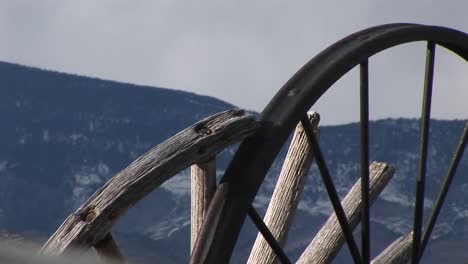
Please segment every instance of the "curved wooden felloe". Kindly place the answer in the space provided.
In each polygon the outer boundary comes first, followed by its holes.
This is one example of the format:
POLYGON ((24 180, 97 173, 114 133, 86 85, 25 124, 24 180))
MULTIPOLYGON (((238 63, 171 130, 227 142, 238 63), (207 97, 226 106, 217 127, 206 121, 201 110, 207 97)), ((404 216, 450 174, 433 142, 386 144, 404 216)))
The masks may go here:
POLYGON ((253 116, 246 114, 243 110, 235 109, 216 114, 200 121, 151 149, 109 180, 105 185, 94 193, 76 212, 70 215, 44 245, 41 251, 54 255, 58 255, 70 248, 76 246, 83 248, 90 248, 107 236, 116 220, 127 210, 145 196, 184 168, 212 157, 228 146, 250 136, 260 125, 253 116))
POLYGON ((350 70, 380 51, 405 43, 417 41, 425 41, 442 46, 454 52, 468 61, 468 35, 459 31, 442 27, 418 25, 414 24, 389 24, 368 29, 351 35, 329 47, 310 61, 287 82, 275 96, 262 113, 260 119, 262 125, 252 138, 244 140, 227 170, 215 194, 191 257, 191 263, 228 263, 239 233, 245 218, 257 192, 267 172, 283 145, 295 126, 320 97, 339 79, 350 70))

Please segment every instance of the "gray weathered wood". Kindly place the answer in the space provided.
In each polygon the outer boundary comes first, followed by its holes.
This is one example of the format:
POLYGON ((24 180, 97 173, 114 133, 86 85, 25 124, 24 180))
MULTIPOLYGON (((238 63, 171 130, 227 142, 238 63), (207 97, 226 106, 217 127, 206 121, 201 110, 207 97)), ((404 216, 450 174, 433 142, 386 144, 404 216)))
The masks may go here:
POLYGON ((409 262, 411 258, 411 254, 413 235, 413 231, 402 236, 396 240, 376 257, 370 262, 373 264, 405 264, 409 262))
POLYGON ((111 233, 108 233, 105 237, 94 245, 94 247, 99 257, 103 263, 125 264, 126 262, 125 258, 122 253, 113 237, 111 233))
POLYGON ((203 222, 205 215, 216 188, 216 158, 211 158, 210 160, 196 164, 191 166, 191 245, 190 249, 192 250, 203 222))
MULTIPOLYGON (((335 213, 333 213, 300 257, 297 263, 309 263, 319 264, 331 263, 331 262, 345 242, 343 234, 335 213)), ((394 174, 394 168, 384 163, 373 162, 370 166, 369 171, 370 175, 369 196, 371 205, 373 203, 394 174)), ((361 203, 360 196, 361 194, 360 187, 361 189, 360 178, 352 188, 343 200, 342 205, 347 217, 349 223, 352 229, 356 227, 360 220, 360 211, 361 203)))
POLYGON ((228 146, 245 138, 255 132, 260 125, 252 115, 246 115, 243 110, 235 109, 213 115, 180 132, 162 143, 156 146, 138 158, 126 168, 117 174, 95 193, 74 213, 69 216, 43 246, 42 251, 51 254, 60 254, 71 247, 76 246, 87 248, 94 245, 109 233, 116 220, 133 205, 164 182, 186 167, 210 158, 228 146))
MULTIPOLYGON (((309 141, 300 122, 297 126, 274 191, 269 204, 264 220, 265 223, 269 228, 271 232, 278 242, 280 246, 284 246, 287 239, 287 235, 303 190, 313 157, 309 143, 309 141)), ((276 259, 276 255, 261 234, 258 234, 247 262, 252 264, 263 263, 274 263, 276 259)), ((320 118, 317 112, 310 112, 308 117, 317 134, 317 128, 320 118)))

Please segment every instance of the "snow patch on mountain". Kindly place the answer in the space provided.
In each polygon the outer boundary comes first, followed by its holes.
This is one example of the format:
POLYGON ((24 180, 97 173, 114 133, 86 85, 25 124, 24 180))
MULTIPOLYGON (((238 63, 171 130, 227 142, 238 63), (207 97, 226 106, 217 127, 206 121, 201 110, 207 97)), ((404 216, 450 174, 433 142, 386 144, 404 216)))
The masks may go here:
POLYGON ((155 241, 159 240, 169 238, 177 231, 185 227, 190 225, 190 216, 183 214, 184 215, 176 214, 170 214, 170 216, 147 228, 143 233, 155 241))
POLYGON ((255 198, 254 203, 253 201, 253 206, 256 208, 266 208, 268 205, 270 201, 271 197, 262 193, 259 193, 255 198))
POLYGON ((402 206, 406 207, 410 207, 414 206, 413 200, 411 196, 401 192, 399 189, 400 186, 396 183, 396 179, 395 178, 389 181, 391 182, 385 187, 383 191, 378 197, 382 199, 389 202, 396 203, 402 206))
POLYGON ((454 205, 453 205, 450 207, 452 212, 454 213, 457 220, 460 219, 468 219, 468 209, 466 208, 460 208, 454 205))
POLYGON ((376 216, 371 218, 372 223, 373 222, 378 223, 383 225, 389 229, 399 234, 403 234, 408 232, 413 229, 412 228, 412 224, 409 220, 399 216, 388 216, 382 217, 376 216))
POLYGON ((442 222, 435 225, 431 235, 431 239, 437 239, 450 234, 453 232, 454 232, 453 227, 452 225, 446 222, 442 222))
POLYGON ((298 209, 303 211, 307 213, 312 216, 321 216, 319 215, 329 216, 333 211, 331 204, 329 200, 323 200, 321 199, 316 201, 312 201, 305 199, 304 199, 299 202, 298 209))
MULTIPOLYGON (((188 169, 183 170, 162 184, 161 187, 162 188, 179 198, 181 197, 190 196, 191 190, 191 173, 190 168, 186 168, 188 169)), ((218 179, 224 175, 225 170, 218 170, 216 171, 217 179, 218 179)))
POLYGON ((173 195, 177 197, 185 196, 190 195, 191 186, 190 183, 190 168, 188 168, 178 173, 174 176, 162 184, 161 187, 162 188, 168 191, 173 195))
MULTIPOLYGON (((415 200, 414 193, 408 194, 407 194, 400 190, 403 188, 396 183, 394 183, 390 182, 379 196, 379 198, 385 201, 395 203, 401 206, 405 207, 410 208, 414 207, 415 200)), ((426 197, 424 199, 424 208, 426 209, 430 209, 433 207, 434 203, 435 202, 431 199, 426 197)))
POLYGON ((74 208, 80 206, 85 200, 89 198, 94 191, 103 184, 105 180, 109 177, 110 169, 108 165, 102 162, 100 162, 92 166, 81 166, 77 171, 72 174, 72 203, 74 208))
POLYGON ((333 180, 336 187, 337 192, 342 196, 346 195, 350 189, 352 185, 356 182, 359 176, 359 170, 360 166, 361 165, 357 164, 339 163, 341 164, 337 164, 337 168, 336 175, 333 175, 333 180))

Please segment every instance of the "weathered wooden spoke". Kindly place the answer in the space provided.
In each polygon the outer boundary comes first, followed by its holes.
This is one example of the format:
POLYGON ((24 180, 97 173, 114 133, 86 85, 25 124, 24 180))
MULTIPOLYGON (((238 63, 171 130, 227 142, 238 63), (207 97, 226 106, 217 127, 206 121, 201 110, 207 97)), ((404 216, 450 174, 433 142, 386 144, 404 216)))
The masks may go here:
POLYGON ((191 237, 190 250, 192 250, 197 238, 198 234, 206 215, 209 205, 216 189, 216 157, 212 157, 205 161, 191 166, 191 237))
POLYGON ((413 238, 413 231, 400 237, 391 244, 382 252, 376 257, 372 260, 371 264, 405 264, 409 262, 411 258, 411 249, 413 238))
MULTIPOLYGON (((289 230, 303 190, 313 158, 311 148, 303 126, 299 123, 296 128, 280 173, 279 177, 264 218, 264 221, 273 236, 279 247, 283 247, 285 245, 289 230)), ((274 263, 276 259, 282 260, 278 256, 279 254, 274 252, 271 242, 266 240, 262 234, 258 234, 249 257, 247 263, 251 264, 264 263, 274 263)), ((315 112, 307 113, 308 119, 314 129, 314 133, 317 137, 319 133, 317 127, 320 119, 319 114, 315 112)))
POLYGON ((310 142, 311 146, 313 152, 324 184, 337 217, 346 239, 350 251, 355 263, 360 263, 360 257, 359 250, 355 241, 345 213, 342 206, 337 192, 331 177, 327 166, 318 143, 314 136, 313 129, 308 121, 308 117, 304 117, 301 121, 307 136, 310 142))
MULTIPOLYGON (((318 232, 297 261, 298 264, 309 264, 307 263, 322 264, 331 263, 345 242, 344 236, 336 214, 332 214, 318 232)), ((369 168, 370 174, 369 197, 371 205, 375 201, 394 174, 395 169, 387 164, 379 162, 373 162, 369 168)), ((355 229, 361 219, 361 211, 362 207, 361 194, 361 184, 359 179, 354 185, 342 201, 342 205, 347 217, 351 229, 355 229)))
POLYGON ((262 235, 276 255, 278 259, 279 259, 281 263, 286 264, 292 263, 284 252, 282 248, 276 240, 275 238, 269 229, 265 224, 262 219, 253 207, 251 206, 249 209, 248 214, 251 219, 254 223, 262 235))

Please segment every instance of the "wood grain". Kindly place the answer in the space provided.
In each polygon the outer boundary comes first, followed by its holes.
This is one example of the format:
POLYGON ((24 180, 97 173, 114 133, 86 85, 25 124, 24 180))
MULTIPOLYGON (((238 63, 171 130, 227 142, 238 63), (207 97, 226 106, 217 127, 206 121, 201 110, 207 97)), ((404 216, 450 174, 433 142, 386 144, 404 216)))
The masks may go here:
POLYGON ((190 250, 192 250, 205 217, 207 209, 216 189, 216 158, 212 158, 205 162, 195 164, 191 166, 191 243, 190 250))
POLYGON ((411 251, 412 247, 413 233, 411 232, 404 235, 397 239, 376 257, 370 262, 373 264, 405 264, 409 262, 411 258, 411 251))
MULTIPOLYGON (((335 213, 333 213, 326 222, 300 257, 297 263, 305 264, 306 263, 320 264, 331 263, 331 262, 345 242, 345 239, 335 213)), ((369 172, 370 179, 369 194, 370 204, 373 203, 394 174, 394 168, 384 163, 374 162, 370 165, 369 172)), ((361 210, 361 189, 360 178, 352 188, 343 200, 342 205, 351 228, 354 229, 360 221, 361 210)))
MULTIPOLYGON (((264 218, 264 221, 278 242, 280 246, 284 246, 297 206, 301 196, 312 161, 313 157, 309 141, 300 122, 296 127, 290 146, 274 191, 264 218)), ((258 234, 248 260, 248 264, 265 263, 275 263, 276 259, 276 255, 261 234, 258 234)), ((318 135, 317 127, 320 119, 318 113, 312 112, 307 114, 310 122, 315 130, 318 135)))
POLYGON ((243 110, 235 109, 219 113, 202 120, 175 135, 142 155, 123 170, 110 179, 105 185, 98 190, 75 212, 68 217, 44 245, 41 251, 54 255, 60 254, 71 247, 77 247, 88 248, 94 245, 110 232, 113 225, 118 218, 132 206, 164 182, 183 169, 214 156, 226 147, 247 137, 257 130, 260 124, 253 116, 246 114, 243 110))

